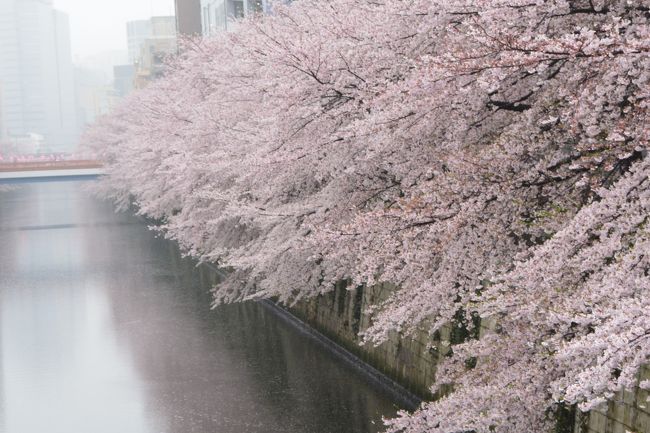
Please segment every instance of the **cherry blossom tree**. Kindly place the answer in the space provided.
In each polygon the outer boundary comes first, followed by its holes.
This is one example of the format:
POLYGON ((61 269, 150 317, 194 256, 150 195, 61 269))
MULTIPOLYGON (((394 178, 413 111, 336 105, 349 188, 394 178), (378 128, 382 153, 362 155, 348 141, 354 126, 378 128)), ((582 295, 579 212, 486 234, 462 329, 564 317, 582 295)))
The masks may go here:
POLYGON ((179 56, 171 60, 165 77, 127 99, 115 112, 101 120, 85 137, 106 164, 107 175, 97 188, 100 194, 157 221, 159 229, 191 255, 230 268, 229 279, 214 290, 216 303, 271 297, 290 303, 331 290, 343 278, 358 284, 394 283, 399 288, 388 301, 375 307, 373 326, 364 334, 368 343, 380 343, 392 330, 405 333, 424 328, 433 333, 448 322, 471 329, 479 316, 496 322, 495 331, 455 346, 438 373, 436 387, 453 382, 454 391, 390 422, 393 432, 549 432, 557 409, 574 404, 587 411, 635 382, 636 372, 650 357, 650 306, 647 220, 649 200, 650 3, 645 1, 507 0, 330 0, 326 2, 302 0, 289 6, 275 5, 273 16, 252 18, 239 24, 236 31, 204 40, 187 40, 179 56))

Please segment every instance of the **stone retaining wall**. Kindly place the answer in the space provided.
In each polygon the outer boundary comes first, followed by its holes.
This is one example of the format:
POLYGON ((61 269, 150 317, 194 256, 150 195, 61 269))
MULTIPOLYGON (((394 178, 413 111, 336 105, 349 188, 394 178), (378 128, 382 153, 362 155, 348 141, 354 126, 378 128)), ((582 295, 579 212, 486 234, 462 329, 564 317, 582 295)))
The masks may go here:
MULTIPOLYGON (((602 409, 592 411, 588 414, 577 414, 573 433, 650 433, 650 392, 637 388, 633 390, 621 392, 602 409)), ((639 380, 650 380, 650 366, 644 366, 639 375, 639 380)))
POLYGON ((386 299, 394 289, 387 285, 349 289, 341 282, 333 291, 308 301, 301 302, 289 309, 292 313, 328 337, 402 385, 415 394, 424 399, 431 399, 431 395, 429 389, 433 382, 437 364, 445 352, 438 350, 440 340, 451 340, 449 330, 444 330, 436 341, 425 331, 419 332, 412 336, 401 336, 395 332, 391 334, 389 340, 378 346, 368 345, 360 346, 361 340, 360 334, 370 326, 370 317, 366 312, 368 306, 374 305, 386 299))
MULTIPOLYGON (((396 333, 391 334, 389 340, 378 346, 367 345, 361 346, 360 334, 370 326, 371 316, 366 313, 368 307, 386 300, 394 290, 393 286, 383 285, 350 289, 345 283, 339 283, 334 291, 300 303, 289 309, 291 313, 324 335, 424 400, 433 398, 429 390, 435 377, 436 367, 448 350, 440 342, 447 341, 454 343, 461 341, 464 337, 462 330, 446 327, 432 337, 424 330, 412 336, 401 336, 396 333)), ((562 422, 558 423, 556 433, 650 433, 650 392, 638 388, 620 393, 604 408, 584 414, 574 410, 565 411, 562 422)), ((198 268, 203 287, 211 287, 220 282, 224 275, 213 266, 207 265, 198 268)), ((650 366, 645 366, 640 373, 639 380, 650 380, 650 366)), ((493 328, 494 322, 482 321, 480 328, 481 334, 493 328)), ((186 266, 194 266, 190 261, 186 266)))
MULTIPOLYGON (((434 379, 437 365, 447 351, 440 343, 445 340, 454 343, 463 340, 462 331, 447 327, 432 337, 424 330, 412 336, 401 336, 396 333, 390 335, 389 340, 377 347, 370 345, 360 346, 361 339, 359 334, 369 328, 371 317, 364 312, 371 305, 375 305, 386 299, 394 289, 389 285, 348 289, 345 283, 341 283, 331 292, 292 307, 290 311, 305 322, 324 334, 423 399, 433 399, 429 389, 434 379)), ((566 411, 556 430, 557 433, 650 433, 650 404, 648 392, 638 388, 628 392, 621 393, 603 409, 586 414, 574 410, 566 411)), ((650 367, 645 367, 640 374, 640 380, 650 380, 650 367)), ((492 329, 494 323, 481 323, 480 333, 492 329)))

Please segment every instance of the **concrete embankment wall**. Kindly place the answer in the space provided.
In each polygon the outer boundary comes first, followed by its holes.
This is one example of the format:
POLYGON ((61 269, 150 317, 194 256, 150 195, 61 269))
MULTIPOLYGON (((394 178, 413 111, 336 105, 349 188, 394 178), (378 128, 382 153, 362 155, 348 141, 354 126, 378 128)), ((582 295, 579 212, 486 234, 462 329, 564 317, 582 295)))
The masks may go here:
MULTIPOLYGON (((422 399, 432 399, 429 389, 435 377, 436 367, 450 349, 441 342, 459 343, 465 336, 462 329, 453 329, 449 326, 432 336, 424 330, 411 336, 402 336, 394 332, 387 341, 379 346, 361 345, 360 334, 370 326, 371 317, 366 311, 368 306, 375 305, 388 298, 394 289, 389 285, 349 288, 342 282, 331 292, 303 302, 287 310, 308 325, 422 399)), ((577 411, 568 411, 557 426, 556 433, 650 433, 650 393, 638 388, 620 393, 605 406, 588 414, 582 414, 577 411)), ((198 266, 202 287, 210 287, 218 283, 223 277, 219 270, 210 265, 198 266)), ((646 366, 640 373, 640 380, 650 380, 650 366, 646 366)), ((193 262, 179 260, 186 266, 195 267, 193 262)), ((485 331, 491 327, 485 322, 480 330, 485 331)), ((176 245, 170 246, 177 250, 176 245)))
POLYGON ((370 345, 361 345, 362 339, 360 335, 371 325, 371 316, 366 312, 368 307, 386 300, 394 289, 389 285, 383 285, 368 287, 347 288, 345 283, 339 283, 334 291, 300 303, 289 309, 292 313, 365 361, 399 383, 410 391, 424 399, 432 398, 429 389, 435 377, 436 367, 446 352, 441 345, 442 341, 455 341, 450 328, 444 329, 432 338, 426 330, 407 336, 392 333, 387 341, 378 346, 370 345))
MULTIPOLYGON (((618 393, 607 405, 600 409, 592 411, 588 414, 576 414, 573 433, 650 433, 650 392, 636 387, 635 389, 618 393)), ((646 365, 639 374, 640 381, 650 380, 650 366, 646 365)))
MULTIPOLYGON (((388 298, 393 289, 390 285, 349 289, 342 282, 332 292, 299 304, 289 309, 293 314, 383 373, 423 399, 432 399, 429 389, 435 377, 436 366, 449 350, 441 343, 447 341, 453 344, 461 341, 465 336, 462 329, 454 329, 450 326, 431 336, 424 330, 412 336, 401 336, 396 333, 392 334, 389 340, 378 346, 361 345, 360 334, 370 326, 371 317, 365 312, 368 306, 374 305, 388 298)), ((585 415, 576 410, 568 411, 558 424, 556 433, 650 433, 650 408, 649 393, 638 388, 620 393, 605 407, 585 415)), ((640 373, 640 380, 650 380, 650 366, 646 366, 640 373)), ((485 324, 482 331, 490 327, 485 324)))

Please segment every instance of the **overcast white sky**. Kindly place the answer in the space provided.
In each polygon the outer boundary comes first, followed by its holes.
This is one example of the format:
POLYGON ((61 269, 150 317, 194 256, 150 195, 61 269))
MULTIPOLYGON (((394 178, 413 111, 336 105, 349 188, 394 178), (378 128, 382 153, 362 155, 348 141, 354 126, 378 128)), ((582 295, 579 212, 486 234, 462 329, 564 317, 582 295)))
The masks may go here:
POLYGON ((138 19, 146 19, 154 15, 174 15, 174 0, 54 0, 54 6, 68 14, 70 19, 73 59, 81 59, 107 50, 126 50, 126 21, 138 19))

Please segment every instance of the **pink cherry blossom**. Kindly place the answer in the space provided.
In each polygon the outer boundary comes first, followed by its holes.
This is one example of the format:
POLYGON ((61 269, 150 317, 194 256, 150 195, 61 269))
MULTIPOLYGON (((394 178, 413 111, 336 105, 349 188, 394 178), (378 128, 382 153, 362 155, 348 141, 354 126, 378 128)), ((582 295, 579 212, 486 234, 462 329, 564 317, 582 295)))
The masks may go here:
POLYGON ((170 62, 166 76, 131 97, 89 131, 85 140, 105 163, 107 174, 96 190, 124 209, 132 204, 189 254, 231 270, 228 280, 214 289, 216 303, 272 297, 290 303, 332 290, 334 282, 346 279, 355 284, 391 283, 399 287, 388 301, 374 307, 374 321, 363 337, 370 343, 382 342, 392 331, 436 330, 450 322, 470 328, 477 314, 495 325, 495 331, 457 345, 438 371, 436 389, 453 382, 454 391, 388 423, 394 432, 547 432, 562 404, 591 410, 621 389, 635 386, 637 371, 650 357, 650 243, 647 220, 649 205, 650 3, 646 1, 590 0, 384 0, 302 0, 290 6, 276 5, 272 16, 244 21, 234 32, 186 42, 181 54, 170 62))

